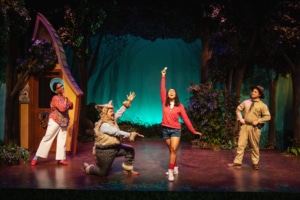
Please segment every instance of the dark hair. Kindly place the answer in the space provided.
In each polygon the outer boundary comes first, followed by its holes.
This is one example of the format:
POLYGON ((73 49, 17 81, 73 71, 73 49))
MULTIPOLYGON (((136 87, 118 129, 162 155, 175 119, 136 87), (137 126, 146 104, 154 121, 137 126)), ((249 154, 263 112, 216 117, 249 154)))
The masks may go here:
POLYGON ((53 89, 52 87, 53 91, 56 91, 56 87, 59 83, 60 85, 60 82, 56 82, 52 85, 53 89))
POLYGON ((179 98, 177 92, 174 88, 171 88, 167 91, 166 98, 165 106, 169 106, 170 104, 170 100, 168 96, 168 94, 169 90, 173 89, 174 90, 176 95, 175 96, 174 100, 175 100, 174 106, 179 106, 180 103, 179 98))

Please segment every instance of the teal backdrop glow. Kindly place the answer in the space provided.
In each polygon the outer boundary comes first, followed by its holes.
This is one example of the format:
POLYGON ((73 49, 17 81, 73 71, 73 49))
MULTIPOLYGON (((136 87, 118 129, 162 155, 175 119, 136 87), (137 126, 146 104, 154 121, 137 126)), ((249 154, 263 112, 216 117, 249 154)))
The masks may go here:
MULTIPOLYGON (((121 54, 108 64, 107 63, 111 56, 111 49, 104 43, 101 48, 96 69, 88 81, 88 89, 87 104, 91 103, 104 104, 113 99, 114 108, 117 109, 121 106, 127 95, 131 91, 136 92, 136 97, 132 103, 131 108, 127 110, 120 120, 123 121, 129 121, 140 124, 146 125, 156 124, 161 122, 162 114, 160 96, 160 88, 161 70, 166 66, 168 66, 166 80, 166 88, 175 88, 179 95, 180 100, 183 104, 187 104, 190 94, 187 89, 191 83, 199 84, 201 72, 201 41, 198 40, 192 43, 187 43, 178 39, 158 39, 154 41, 145 40, 130 36, 128 36, 127 44, 121 54)), ((79 82, 76 72, 76 65, 72 65, 72 52, 66 49, 69 66, 73 75, 77 82, 79 82)))

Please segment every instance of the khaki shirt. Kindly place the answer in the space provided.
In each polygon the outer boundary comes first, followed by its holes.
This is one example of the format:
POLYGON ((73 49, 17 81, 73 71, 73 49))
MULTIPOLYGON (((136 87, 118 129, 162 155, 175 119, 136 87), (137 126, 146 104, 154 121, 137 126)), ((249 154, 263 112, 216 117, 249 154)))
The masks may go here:
POLYGON ((263 123, 269 121, 271 118, 271 116, 268 108, 267 105, 260 100, 256 100, 252 101, 252 99, 249 99, 244 101, 237 107, 236 112, 237 118, 238 120, 242 120, 243 119, 242 112, 244 112, 244 118, 246 123, 251 123, 254 121, 258 120, 259 123, 263 123), (251 106, 254 101, 254 104, 252 108, 251 109, 251 106))

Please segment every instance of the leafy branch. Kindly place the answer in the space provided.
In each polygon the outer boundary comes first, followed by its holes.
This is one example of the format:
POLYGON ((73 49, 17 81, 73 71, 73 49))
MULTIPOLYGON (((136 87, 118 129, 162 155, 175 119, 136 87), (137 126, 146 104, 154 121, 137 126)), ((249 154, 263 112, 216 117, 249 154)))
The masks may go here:
POLYGON ((11 93, 11 97, 14 97, 16 95, 20 88, 24 83, 27 78, 31 75, 39 75, 52 70, 56 65, 57 61, 57 57, 53 44, 44 40, 33 39, 31 42, 31 46, 30 46, 25 54, 25 58, 18 58, 16 62, 17 62, 16 68, 18 73, 20 74, 20 77, 16 85, 11 93))

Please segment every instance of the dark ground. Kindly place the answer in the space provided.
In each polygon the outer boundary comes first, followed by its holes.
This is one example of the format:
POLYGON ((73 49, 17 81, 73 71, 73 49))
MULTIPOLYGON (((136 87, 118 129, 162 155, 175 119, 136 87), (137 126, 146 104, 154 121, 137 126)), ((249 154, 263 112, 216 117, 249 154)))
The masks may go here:
POLYGON ((110 175, 105 178, 87 175, 83 172, 82 161, 94 163, 92 155, 93 142, 78 143, 77 154, 68 155, 69 166, 56 165, 54 153, 50 153, 48 159, 39 159, 37 166, 30 166, 30 162, 23 164, 1 168, 0 173, 1 182, 0 187, 1 196, 11 199, 102 199, 194 199, 239 199, 243 198, 252 199, 300 199, 300 158, 286 155, 283 151, 269 150, 261 150, 260 170, 256 171, 251 168, 252 164, 249 151, 245 153, 243 166, 240 170, 227 167, 227 163, 232 162, 235 154, 235 150, 224 150, 216 151, 212 150, 194 149, 189 143, 181 142, 178 152, 179 175, 175 176, 175 182, 168 182, 165 174, 168 164, 168 151, 163 140, 141 140, 131 143, 135 147, 136 155, 134 166, 136 170, 140 172, 140 176, 123 176, 121 165, 123 158, 116 158, 110 175))

